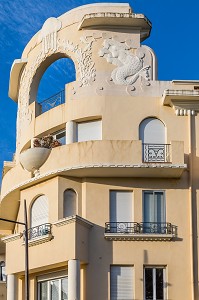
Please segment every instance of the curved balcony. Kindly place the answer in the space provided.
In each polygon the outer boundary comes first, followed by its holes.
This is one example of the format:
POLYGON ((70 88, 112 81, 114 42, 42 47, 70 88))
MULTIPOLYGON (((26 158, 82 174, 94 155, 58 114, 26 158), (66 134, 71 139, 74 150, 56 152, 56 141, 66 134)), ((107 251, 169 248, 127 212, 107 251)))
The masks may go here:
POLYGON ((63 90, 50 97, 40 102, 39 103, 41 109, 40 110, 40 114, 44 113, 44 112, 48 111, 53 108, 62 104, 65 103, 65 90, 63 90))
MULTIPOLYGON (((144 163, 142 161, 142 145, 141 141, 119 140, 102 140, 98 141, 92 141, 82 142, 65 145, 52 149, 52 150, 47 160, 40 169, 40 175, 36 177, 32 177, 30 172, 23 170, 20 164, 17 165, 7 172, 3 178, 1 195, 2 203, 2 213, 4 205, 3 204, 8 197, 10 205, 12 202, 12 207, 17 206, 17 201, 20 189, 32 186, 38 183, 56 176, 72 176, 81 178, 84 177, 122 177, 179 178, 187 167, 184 163, 184 157, 183 142, 171 141, 170 152, 171 162, 169 163, 162 162, 144 163)), ((4 212, 6 217, 8 211, 6 203, 4 212)))

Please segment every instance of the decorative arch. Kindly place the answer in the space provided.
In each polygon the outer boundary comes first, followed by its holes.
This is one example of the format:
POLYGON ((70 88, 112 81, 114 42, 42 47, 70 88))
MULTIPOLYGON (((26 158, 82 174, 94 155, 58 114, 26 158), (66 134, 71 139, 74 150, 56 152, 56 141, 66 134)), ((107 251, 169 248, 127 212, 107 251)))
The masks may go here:
POLYGON ((49 222, 48 217, 49 219, 49 211, 48 198, 44 195, 40 195, 40 196, 36 198, 32 204, 30 212, 30 225, 31 227, 35 227, 40 225, 45 224, 49 222))
MULTIPOLYGON (((30 86, 30 91, 29 104, 37 100, 37 95, 39 86, 42 79, 42 78, 49 67, 50 67, 56 62, 59 60, 64 58, 69 59, 74 63, 75 79, 76 81, 76 71, 75 60, 70 56, 65 53, 59 52, 47 57, 46 58, 45 60, 41 62, 41 63, 37 68, 33 77, 32 82, 30 86)), ((67 83, 66 81, 65 85, 67 83)))
POLYGON ((77 213, 77 193, 72 189, 66 189, 64 192, 63 210, 63 216, 64 218, 78 214, 77 213))
POLYGON ((143 141, 141 142, 144 144, 165 144, 166 142, 166 128, 163 122, 157 118, 153 117, 148 117, 141 122, 139 126, 139 139, 143 141))
POLYGON ((17 128, 17 151, 18 151, 22 129, 24 126, 28 126, 32 121, 33 112, 29 106, 29 104, 35 101, 39 82, 43 74, 48 66, 56 60, 60 58, 66 57, 71 58, 74 62, 76 70, 78 86, 83 87, 88 86, 92 84, 96 77, 96 73, 95 64, 92 59, 92 45, 95 40, 91 37, 87 38, 85 37, 81 37, 79 43, 75 43, 74 41, 70 41, 65 39, 59 39, 58 32, 56 34, 51 36, 51 43, 49 44, 47 38, 49 32, 47 32, 47 36, 44 34, 38 41, 39 52, 33 60, 29 60, 23 70, 21 75, 19 92, 18 99, 19 107, 18 105, 17 128), (54 39, 52 43, 52 39, 54 35, 54 39))

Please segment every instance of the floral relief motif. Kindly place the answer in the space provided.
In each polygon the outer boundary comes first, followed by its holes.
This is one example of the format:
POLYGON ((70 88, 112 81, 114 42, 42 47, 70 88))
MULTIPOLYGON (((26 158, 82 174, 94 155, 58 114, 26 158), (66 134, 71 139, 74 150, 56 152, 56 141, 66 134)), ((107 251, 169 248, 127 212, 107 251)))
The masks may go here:
POLYGON ((83 37, 79 40, 83 43, 83 48, 80 48, 79 45, 75 45, 71 42, 67 40, 62 40, 62 42, 59 41, 59 46, 58 46, 60 50, 69 51, 74 53, 77 63, 77 74, 79 74, 78 79, 79 77, 79 84, 81 87, 91 85, 94 80, 95 82, 96 74, 95 64, 92 60, 92 44, 94 40, 95 39, 88 40, 90 39, 84 38, 83 37))
POLYGON ((149 72, 150 66, 144 66, 144 62, 143 59, 145 55, 139 48, 136 55, 130 51, 131 47, 126 44, 110 38, 104 40, 102 49, 100 49, 99 54, 100 57, 104 57, 107 61, 109 63, 113 64, 117 66, 111 73, 111 78, 115 84, 120 85, 131 85, 136 82, 139 77, 143 78, 146 82, 150 80, 149 72))

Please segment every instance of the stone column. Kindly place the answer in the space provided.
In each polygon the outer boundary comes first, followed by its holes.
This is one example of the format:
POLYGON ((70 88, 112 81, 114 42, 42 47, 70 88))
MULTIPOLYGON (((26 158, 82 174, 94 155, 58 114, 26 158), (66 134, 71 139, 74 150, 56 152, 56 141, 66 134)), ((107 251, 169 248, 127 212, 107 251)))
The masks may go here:
POLYGON ((70 144, 76 142, 76 123, 72 121, 70 121, 66 123, 66 144, 70 144))
POLYGON ((16 300, 17 298, 17 291, 16 287, 17 288, 16 284, 17 284, 16 280, 16 276, 12 274, 8 274, 10 275, 7 275, 7 300, 16 300))
POLYGON ((73 259, 75 260, 69 260, 68 263, 68 300, 80 300, 80 264, 79 260, 73 259))

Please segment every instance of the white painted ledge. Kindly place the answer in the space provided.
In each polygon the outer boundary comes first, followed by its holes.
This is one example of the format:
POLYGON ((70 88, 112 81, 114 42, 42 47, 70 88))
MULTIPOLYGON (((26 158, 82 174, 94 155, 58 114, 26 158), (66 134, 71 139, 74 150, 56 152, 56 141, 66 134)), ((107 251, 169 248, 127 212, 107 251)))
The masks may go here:
POLYGON ((105 233, 104 235, 105 239, 112 241, 170 241, 174 238, 176 237, 171 234, 127 234, 119 233, 121 234, 113 233, 105 233))

